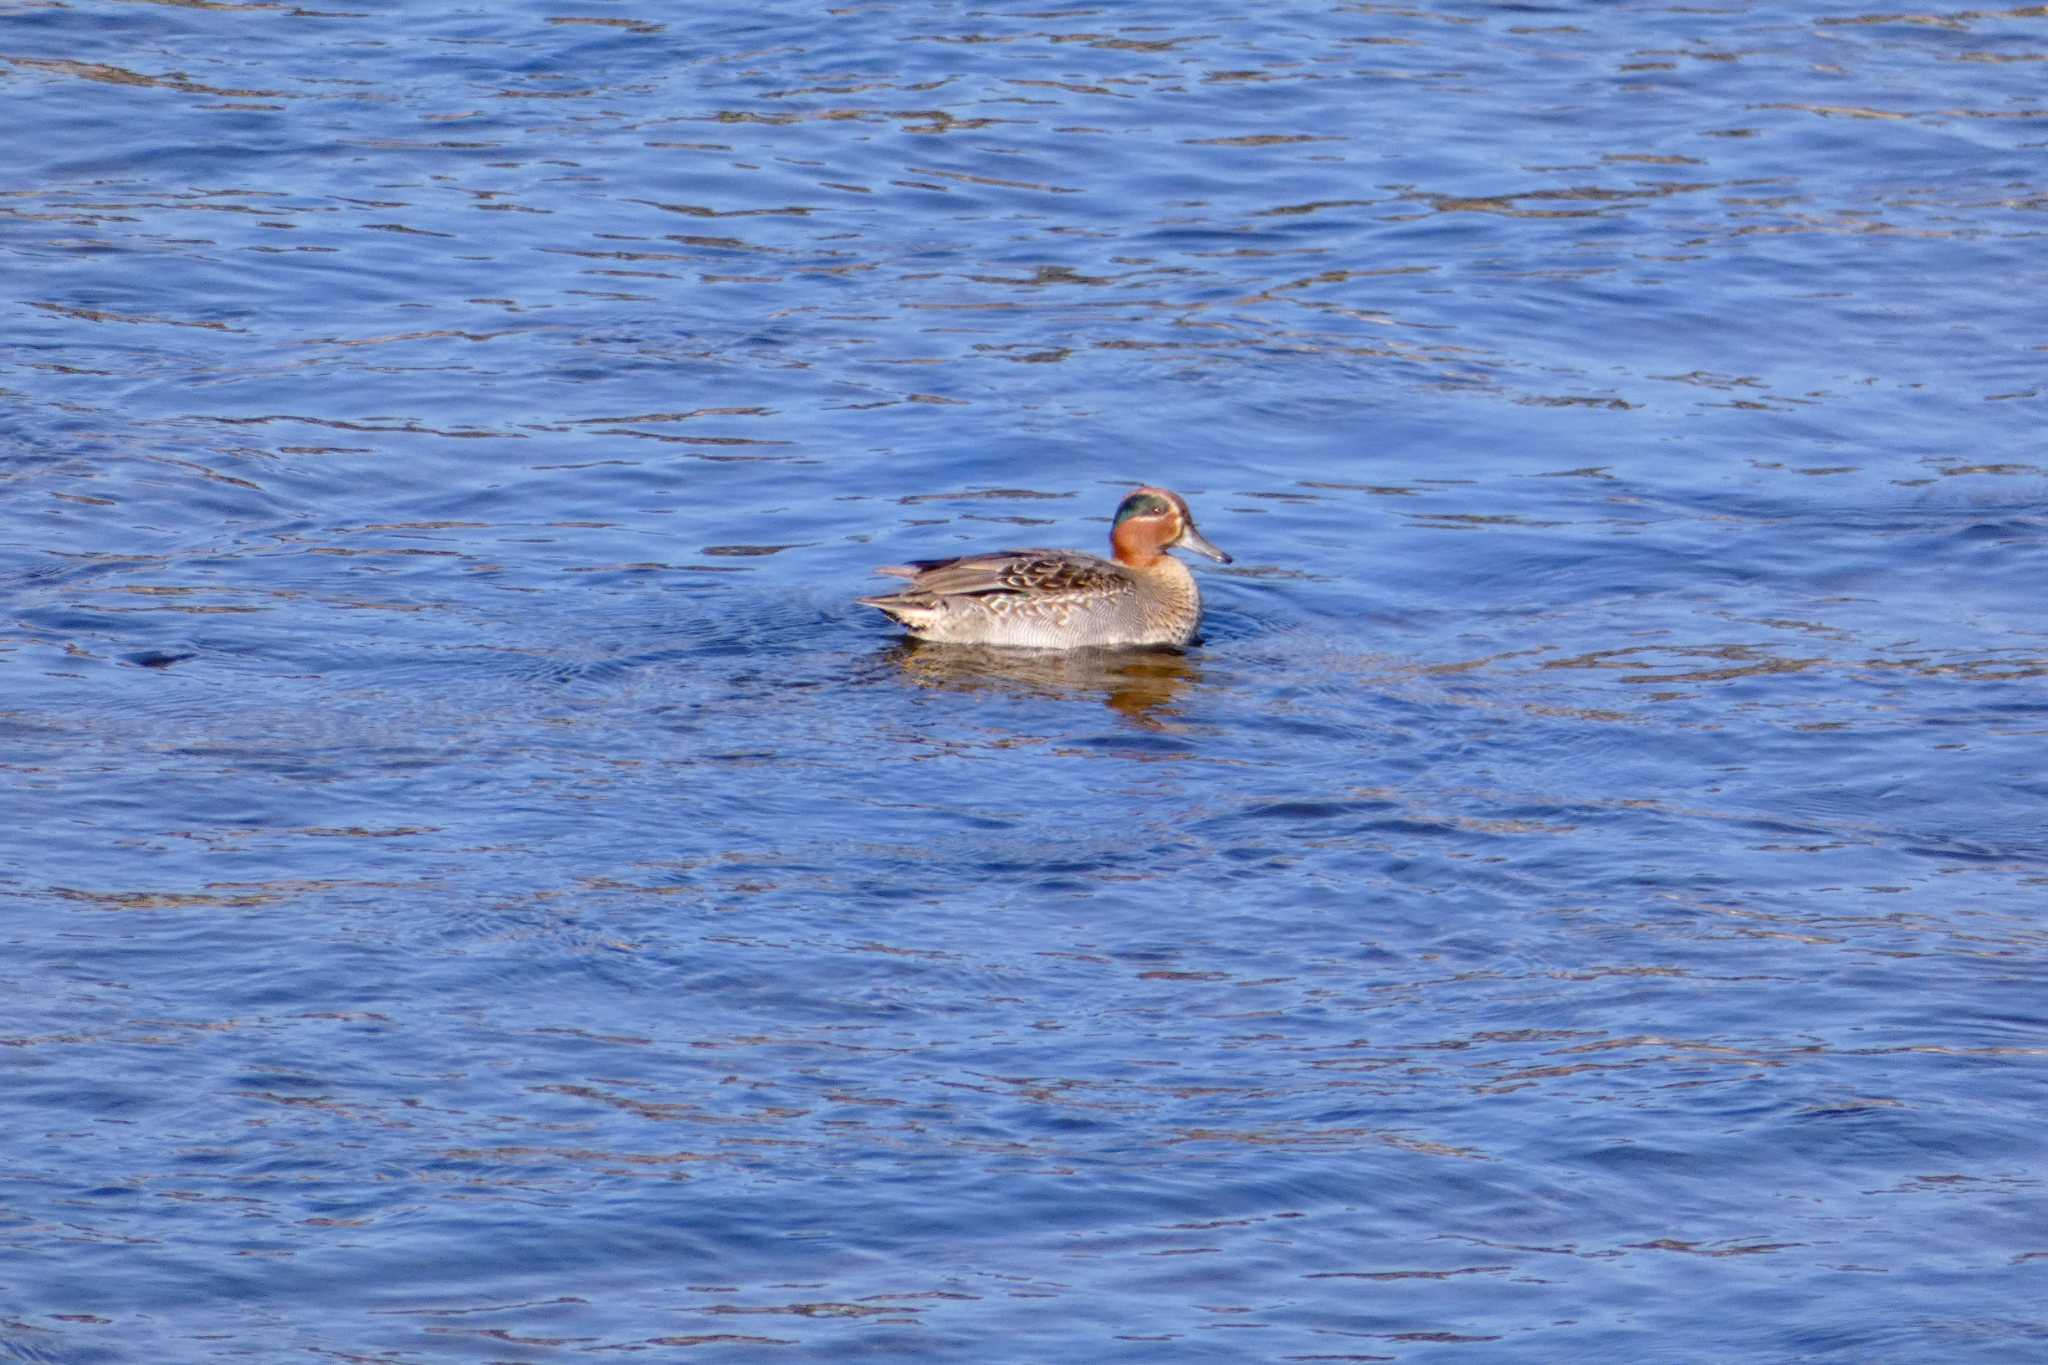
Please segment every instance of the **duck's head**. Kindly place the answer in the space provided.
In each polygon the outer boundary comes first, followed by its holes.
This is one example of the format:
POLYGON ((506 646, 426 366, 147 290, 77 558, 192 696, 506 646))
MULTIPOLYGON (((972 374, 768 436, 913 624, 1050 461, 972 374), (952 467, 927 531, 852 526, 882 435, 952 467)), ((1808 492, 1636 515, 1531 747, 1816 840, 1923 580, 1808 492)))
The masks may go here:
POLYGON ((1231 563, 1231 557, 1206 540, 1197 530, 1185 500, 1170 490, 1148 486, 1137 489, 1124 498, 1116 511, 1111 537, 1115 560, 1127 566, 1144 568, 1156 562, 1169 548, 1186 548, 1222 563, 1231 563))

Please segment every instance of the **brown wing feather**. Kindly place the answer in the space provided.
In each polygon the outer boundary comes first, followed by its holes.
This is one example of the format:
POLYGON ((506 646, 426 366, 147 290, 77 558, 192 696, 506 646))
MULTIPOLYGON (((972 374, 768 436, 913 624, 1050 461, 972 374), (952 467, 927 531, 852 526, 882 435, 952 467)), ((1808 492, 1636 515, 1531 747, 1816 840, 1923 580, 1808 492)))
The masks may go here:
POLYGON ((1114 593, 1133 590, 1130 578, 1120 567, 1091 556, 1060 550, 1027 549, 1001 551, 942 560, 919 561, 882 570, 911 580, 902 593, 947 596, 1006 594, 1114 593))

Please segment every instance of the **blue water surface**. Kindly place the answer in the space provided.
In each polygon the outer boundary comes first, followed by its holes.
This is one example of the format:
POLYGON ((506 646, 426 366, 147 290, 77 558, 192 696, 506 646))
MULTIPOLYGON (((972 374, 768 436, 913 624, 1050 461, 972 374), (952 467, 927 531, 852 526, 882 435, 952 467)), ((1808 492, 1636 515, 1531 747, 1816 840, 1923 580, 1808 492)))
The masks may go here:
POLYGON ((1573 3, 959 6, 920 0, 702 7, 73 3, 0 10, 0 603, 0 1358, 54 1362, 851 1358, 965 1361, 2016 1361, 2048 1355, 2047 466, 2048 12, 1573 3), (1030 655, 916 645, 854 601, 877 565, 1019 544, 1103 549, 1116 500, 1144 481, 1178 489, 1232 566, 1200 565, 1206 639, 1187 653, 1030 655))

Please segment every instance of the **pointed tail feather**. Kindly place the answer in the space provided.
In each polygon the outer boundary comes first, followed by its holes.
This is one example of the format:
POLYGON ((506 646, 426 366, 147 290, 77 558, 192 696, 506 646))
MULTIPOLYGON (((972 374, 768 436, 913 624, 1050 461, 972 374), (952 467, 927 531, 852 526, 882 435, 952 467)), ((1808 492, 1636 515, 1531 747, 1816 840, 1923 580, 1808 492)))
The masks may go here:
POLYGON ((857 603, 877 608, 901 625, 914 629, 920 622, 920 615, 928 615, 931 609, 928 605, 909 602, 898 596, 865 596, 854 599, 857 603))

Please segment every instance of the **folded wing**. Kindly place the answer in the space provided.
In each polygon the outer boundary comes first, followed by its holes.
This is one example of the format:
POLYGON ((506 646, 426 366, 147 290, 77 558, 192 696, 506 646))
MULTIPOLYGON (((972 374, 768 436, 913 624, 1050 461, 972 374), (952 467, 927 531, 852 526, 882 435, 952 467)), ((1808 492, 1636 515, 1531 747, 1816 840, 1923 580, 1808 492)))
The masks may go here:
POLYGON ((938 597, 1028 594, 1038 599, 1071 593, 1097 597, 1133 592, 1131 578, 1115 564, 1086 555, 1059 550, 1021 549, 884 567, 877 572, 910 580, 897 597, 933 596, 938 597))

